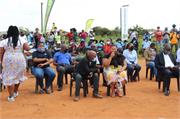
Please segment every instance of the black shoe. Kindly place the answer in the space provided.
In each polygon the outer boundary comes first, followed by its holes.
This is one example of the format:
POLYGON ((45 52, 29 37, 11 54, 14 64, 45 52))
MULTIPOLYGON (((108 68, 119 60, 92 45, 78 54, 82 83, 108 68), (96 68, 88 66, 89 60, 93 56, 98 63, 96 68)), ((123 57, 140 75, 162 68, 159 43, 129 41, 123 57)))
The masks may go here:
POLYGON ((93 97, 96 98, 102 99, 104 97, 101 95, 97 94, 93 94, 93 97))
POLYGON ((164 94, 165 96, 169 96, 170 95, 170 91, 169 90, 165 90, 164 94))
POLYGON ((58 87, 57 91, 58 89, 58 91, 62 91, 62 87, 58 87))

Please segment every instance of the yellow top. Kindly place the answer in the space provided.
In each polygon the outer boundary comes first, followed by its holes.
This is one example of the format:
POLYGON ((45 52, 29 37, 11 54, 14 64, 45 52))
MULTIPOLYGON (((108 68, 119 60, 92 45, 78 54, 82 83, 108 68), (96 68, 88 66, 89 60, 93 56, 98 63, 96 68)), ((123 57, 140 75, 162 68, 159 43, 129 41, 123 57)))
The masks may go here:
POLYGON ((171 44, 177 44, 178 42, 178 36, 176 32, 172 32, 171 34, 170 32, 170 36, 171 40, 170 39, 171 44))

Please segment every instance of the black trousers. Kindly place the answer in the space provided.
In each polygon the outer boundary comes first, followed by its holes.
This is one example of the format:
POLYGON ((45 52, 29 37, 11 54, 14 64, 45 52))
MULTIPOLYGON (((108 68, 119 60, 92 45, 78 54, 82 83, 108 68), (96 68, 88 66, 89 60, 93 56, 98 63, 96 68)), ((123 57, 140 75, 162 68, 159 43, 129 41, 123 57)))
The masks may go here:
POLYGON ((165 89, 169 90, 171 80, 172 76, 174 78, 175 77, 179 77, 179 70, 177 69, 173 70, 167 69, 163 70, 162 69, 163 80, 165 88, 165 89))

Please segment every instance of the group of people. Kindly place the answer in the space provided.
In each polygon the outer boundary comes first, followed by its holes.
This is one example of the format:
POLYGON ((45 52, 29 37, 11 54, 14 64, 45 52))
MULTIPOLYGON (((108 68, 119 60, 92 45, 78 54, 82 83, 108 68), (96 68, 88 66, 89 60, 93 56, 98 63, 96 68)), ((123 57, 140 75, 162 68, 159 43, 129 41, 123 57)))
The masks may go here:
MULTIPOLYGON (((95 40, 95 34, 91 30, 89 34, 82 30, 78 36, 75 28, 65 35, 69 38, 68 41, 69 46, 59 36, 57 35, 64 32, 60 31, 56 36, 56 26, 50 34, 47 41, 44 36, 39 33, 39 29, 36 29, 36 33, 30 33, 26 38, 23 32, 19 32, 18 28, 15 26, 10 26, 7 32, 7 36, 0 42, 0 62, 2 73, 0 73, 3 80, 3 84, 7 86, 9 94, 8 99, 9 102, 15 101, 15 98, 19 95, 18 91, 19 85, 27 78, 25 77, 26 61, 24 55, 32 55, 33 66, 32 67, 32 73, 35 77, 40 87, 39 93, 43 94, 44 93, 51 94, 50 88, 56 76, 57 71, 57 90, 62 92, 63 88, 63 76, 66 74, 70 74, 74 78, 76 83, 75 88, 75 94, 74 101, 79 101, 80 97, 80 92, 81 82, 84 80, 90 80, 90 84, 93 88, 93 97, 101 99, 103 97, 99 93, 99 73, 103 73, 103 86, 110 86, 111 90, 111 97, 117 96, 122 97, 123 95, 122 91, 124 86, 127 84, 128 80, 127 73, 130 77, 129 81, 136 82, 141 68, 142 67, 138 63, 137 47, 135 44, 136 37, 132 37, 132 40, 128 43, 127 41, 123 42, 119 37, 114 44, 113 39, 101 40, 99 41, 95 40), (28 44, 33 45, 35 52, 29 53, 30 48, 28 44), (81 38, 79 46, 83 47, 76 47, 77 37, 81 38), (90 40, 88 44, 86 39, 89 35, 90 40), (47 80, 44 87, 43 79, 47 80), (55 69, 51 66, 54 65, 55 69), (62 40, 54 40, 56 39, 60 39, 62 40), (57 49, 54 48, 55 45, 57 49)), ((165 85, 165 95, 169 95, 170 76, 173 75, 178 76, 176 62, 171 54, 171 47, 167 42, 164 46, 164 50, 162 53, 158 54, 155 49, 156 44, 152 43, 147 47, 145 48, 144 54, 146 61, 147 65, 153 71, 155 75, 158 75, 157 69, 162 71, 162 73, 167 75, 166 76, 164 81, 165 85)))

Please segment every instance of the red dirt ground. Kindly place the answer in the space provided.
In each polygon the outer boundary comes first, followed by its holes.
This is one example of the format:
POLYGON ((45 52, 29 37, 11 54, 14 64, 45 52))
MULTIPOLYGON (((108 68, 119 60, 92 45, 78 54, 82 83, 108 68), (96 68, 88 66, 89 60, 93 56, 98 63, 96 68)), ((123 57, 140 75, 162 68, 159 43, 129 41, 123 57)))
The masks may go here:
POLYGON ((74 86, 73 89, 73 95, 71 98, 69 95, 69 84, 64 86, 63 91, 59 92, 56 89, 56 81, 54 81, 54 93, 50 94, 51 95, 43 94, 44 95, 34 93, 34 87, 35 81, 32 75, 28 74, 29 80, 25 81, 23 85, 20 86, 20 93, 19 97, 17 97, 15 102, 11 103, 8 102, 7 99, 8 94, 7 91, 3 91, 0 95, 0 101, 1 99, 0 106, 0 119, 11 119, 9 118, 18 119, 82 119, 142 119, 180 119, 180 94, 177 90, 176 80, 174 78, 171 83, 171 93, 169 97, 163 96, 162 90, 158 90, 157 83, 154 78, 152 81, 145 79, 145 63, 143 59, 140 59, 139 63, 141 64, 142 68, 140 75, 140 82, 131 83, 133 82, 127 83, 127 95, 121 98, 117 97, 114 98, 106 96, 106 88, 100 85, 100 93, 105 97, 102 99, 96 99, 92 97, 92 90, 89 86, 89 94, 85 99, 82 95, 82 88, 81 92, 80 102, 73 102, 74 92, 74 86))

